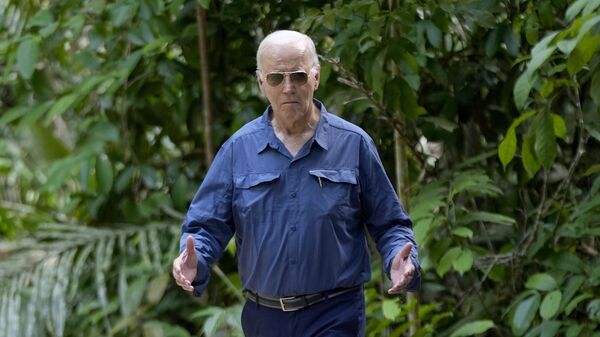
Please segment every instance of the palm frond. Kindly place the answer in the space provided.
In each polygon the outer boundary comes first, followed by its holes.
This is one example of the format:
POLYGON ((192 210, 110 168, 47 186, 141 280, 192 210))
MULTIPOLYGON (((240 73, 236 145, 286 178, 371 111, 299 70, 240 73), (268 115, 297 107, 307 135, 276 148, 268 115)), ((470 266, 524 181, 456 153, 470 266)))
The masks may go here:
MULTIPOLYGON (((0 336, 12 337, 53 336, 61 337, 65 335, 65 327, 68 318, 80 300, 91 296, 82 296, 81 291, 95 291, 94 296, 104 312, 109 312, 110 293, 108 284, 114 284, 113 280, 107 280, 107 275, 115 275, 110 272, 114 269, 119 269, 118 284, 119 306, 122 314, 132 310, 126 308, 128 284, 126 270, 131 265, 140 264, 151 274, 165 273, 164 265, 173 259, 162 252, 177 252, 179 229, 172 224, 160 223, 143 226, 122 225, 118 228, 93 228, 77 225, 51 223, 40 225, 37 232, 27 239, 10 243, 0 243, 0 254, 8 256, 4 261, 0 261, 0 336), (82 282, 93 285, 83 289, 82 282)), ((104 317, 105 332, 109 332, 112 324, 104 317)))

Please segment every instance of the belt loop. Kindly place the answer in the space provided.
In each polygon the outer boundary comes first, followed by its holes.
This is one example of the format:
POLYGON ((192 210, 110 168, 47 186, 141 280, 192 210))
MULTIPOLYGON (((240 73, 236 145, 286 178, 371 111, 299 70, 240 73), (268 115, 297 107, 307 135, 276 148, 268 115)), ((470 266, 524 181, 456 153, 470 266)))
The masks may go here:
POLYGON ((302 296, 305 307, 308 307, 309 305, 309 303, 307 299, 307 296, 302 296))

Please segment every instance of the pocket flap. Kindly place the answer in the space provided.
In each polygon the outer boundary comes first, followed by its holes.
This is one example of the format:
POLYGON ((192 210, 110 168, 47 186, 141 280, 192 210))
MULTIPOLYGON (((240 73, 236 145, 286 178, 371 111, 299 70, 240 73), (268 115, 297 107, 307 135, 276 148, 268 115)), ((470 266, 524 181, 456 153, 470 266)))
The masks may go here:
POLYGON ((332 182, 341 183, 347 183, 357 185, 357 179, 355 170, 349 169, 315 169, 313 170, 309 170, 309 174, 314 175, 312 176, 323 178, 332 182))
POLYGON ((234 183, 236 188, 247 189, 258 185, 262 183, 269 182, 277 179, 280 177, 280 173, 249 173, 251 174, 235 176, 234 179, 234 183))

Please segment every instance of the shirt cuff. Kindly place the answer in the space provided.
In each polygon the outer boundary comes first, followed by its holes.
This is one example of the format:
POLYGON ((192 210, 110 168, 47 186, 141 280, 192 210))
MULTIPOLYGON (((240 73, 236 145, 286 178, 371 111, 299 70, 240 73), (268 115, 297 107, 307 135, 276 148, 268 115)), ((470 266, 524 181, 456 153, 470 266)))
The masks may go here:
POLYGON ((198 262, 197 269, 198 271, 194 280, 192 283, 193 288, 194 288, 193 292, 193 296, 198 297, 202 295, 208 284, 210 278, 210 274, 205 265, 198 258, 198 262), (206 272, 198 272, 202 270, 206 272))

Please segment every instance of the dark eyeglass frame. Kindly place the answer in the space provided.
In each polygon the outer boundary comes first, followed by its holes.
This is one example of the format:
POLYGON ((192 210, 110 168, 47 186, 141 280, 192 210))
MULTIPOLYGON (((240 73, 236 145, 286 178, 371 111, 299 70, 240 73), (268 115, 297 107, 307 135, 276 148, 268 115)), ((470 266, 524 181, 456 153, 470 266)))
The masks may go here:
POLYGON ((307 83, 309 74, 303 70, 297 70, 299 71, 285 72, 270 72, 265 75, 265 81, 272 87, 276 87, 280 85, 284 81, 285 77, 289 77, 292 84, 299 85, 303 85, 307 83))

